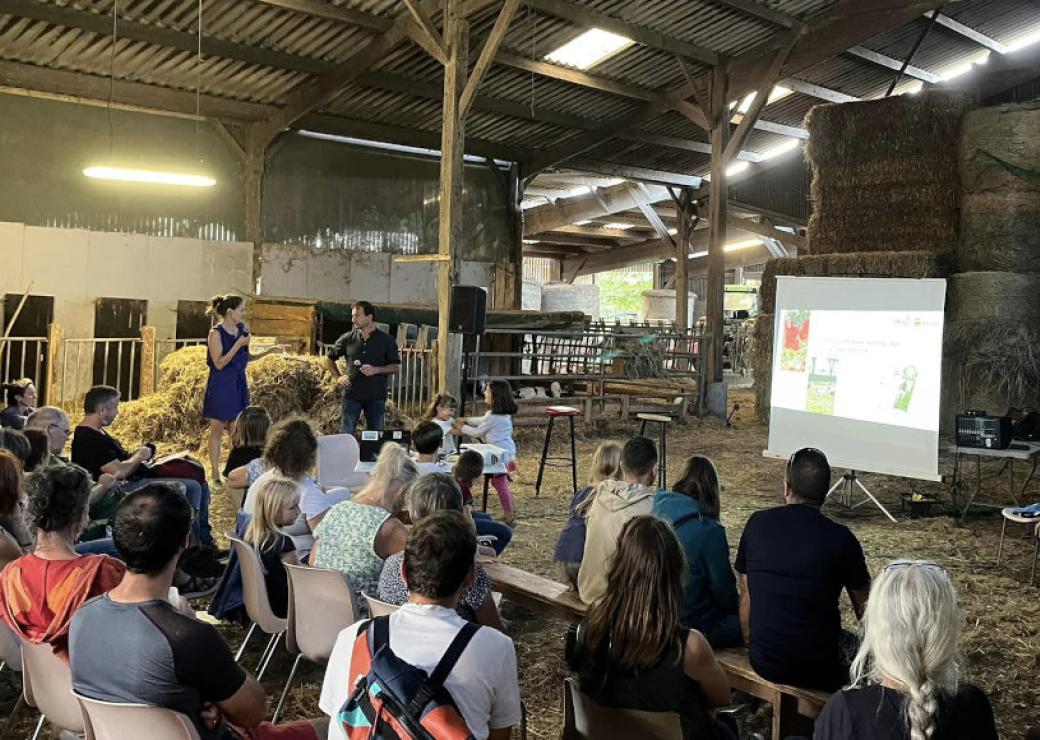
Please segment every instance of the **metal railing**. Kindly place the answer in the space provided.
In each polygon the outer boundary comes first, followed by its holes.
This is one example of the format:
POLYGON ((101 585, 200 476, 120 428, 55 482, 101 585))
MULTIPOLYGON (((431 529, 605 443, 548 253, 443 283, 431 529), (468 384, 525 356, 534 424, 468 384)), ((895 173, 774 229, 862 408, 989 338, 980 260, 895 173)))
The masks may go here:
POLYGON ((3 341, 0 351, 0 383, 30 377, 40 396, 40 406, 48 400, 43 398, 47 368, 47 353, 48 341, 46 337, 10 337, 3 341))
POLYGON ((122 400, 132 400, 140 396, 140 347, 143 341, 139 338, 62 338, 57 355, 58 372, 55 385, 58 403, 75 401, 92 386, 100 384, 111 385, 119 390, 122 400))

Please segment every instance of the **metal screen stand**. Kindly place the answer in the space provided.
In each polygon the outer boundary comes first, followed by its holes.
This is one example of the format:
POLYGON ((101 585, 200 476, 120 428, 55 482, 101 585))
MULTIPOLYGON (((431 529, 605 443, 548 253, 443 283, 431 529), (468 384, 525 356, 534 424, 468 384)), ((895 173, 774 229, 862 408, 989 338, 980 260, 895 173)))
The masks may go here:
POLYGON ((849 470, 828 490, 825 502, 833 493, 838 492, 837 499, 841 505, 850 510, 871 502, 894 523, 898 522, 884 505, 863 484, 854 470, 849 470), (854 487, 858 487, 867 498, 852 504, 854 487))

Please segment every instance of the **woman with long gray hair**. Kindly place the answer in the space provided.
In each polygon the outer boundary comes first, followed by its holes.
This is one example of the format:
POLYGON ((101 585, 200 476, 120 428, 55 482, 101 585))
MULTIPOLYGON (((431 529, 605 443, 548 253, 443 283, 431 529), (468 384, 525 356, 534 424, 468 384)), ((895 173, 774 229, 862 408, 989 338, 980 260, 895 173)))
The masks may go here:
POLYGON ((863 640, 852 665, 850 687, 831 696, 815 726, 814 740, 841 740, 867 738, 874 740, 998 740, 993 713, 988 697, 976 687, 963 683, 959 650, 961 617, 952 583, 943 567, 932 562, 899 560, 888 564, 873 584, 865 611, 863 640))

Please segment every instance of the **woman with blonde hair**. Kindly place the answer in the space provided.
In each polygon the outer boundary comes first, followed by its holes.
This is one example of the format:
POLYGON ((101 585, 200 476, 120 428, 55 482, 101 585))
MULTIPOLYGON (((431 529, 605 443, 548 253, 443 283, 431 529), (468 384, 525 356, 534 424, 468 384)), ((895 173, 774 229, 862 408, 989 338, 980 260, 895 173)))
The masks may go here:
POLYGON ((419 468, 402 445, 388 443, 383 446, 368 482, 351 500, 341 502, 331 508, 314 530, 315 541, 310 560, 315 567, 336 569, 349 577, 361 604, 360 592, 376 595, 384 562, 389 556, 403 550, 407 540, 408 530, 396 516, 404 510, 407 492, 419 476, 419 468))
POLYGON ((959 649, 961 615, 957 606, 955 590, 944 568, 933 562, 900 560, 888 564, 872 585, 863 620, 864 637, 851 669, 851 687, 834 694, 824 707, 815 727, 814 740, 845 740, 849 738, 869 738, 873 740, 998 740, 992 708, 984 692, 963 682, 959 649))
POLYGON ((730 703, 730 685, 709 644, 699 632, 681 627, 682 590, 684 561, 681 548, 669 523, 659 518, 641 514, 624 524, 607 576, 606 595, 590 606, 587 615, 566 643, 567 662, 578 675, 581 691, 600 706, 658 712, 674 712, 680 715, 684 740, 735 738, 729 728, 713 720, 710 708, 730 703))
POLYGON ((586 513, 593 500, 596 487, 605 480, 621 480, 620 464, 622 447, 618 442, 608 441, 599 445, 592 458, 592 472, 589 484, 576 492, 570 504, 570 514, 556 545, 554 556, 561 570, 564 582, 576 589, 578 574, 583 556, 587 529, 586 524, 586 513))
POLYGON ((297 481, 276 475, 259 482, 256 494, 255 511, 246 528, 243 538, 257 553, 263 567, 269 602, 273 613, 280 618, 286 618, 288 603, 288 579, 283 563, 300 564, 293 541, 282 529, 296 522, 299 515, 300 490, 297 481))

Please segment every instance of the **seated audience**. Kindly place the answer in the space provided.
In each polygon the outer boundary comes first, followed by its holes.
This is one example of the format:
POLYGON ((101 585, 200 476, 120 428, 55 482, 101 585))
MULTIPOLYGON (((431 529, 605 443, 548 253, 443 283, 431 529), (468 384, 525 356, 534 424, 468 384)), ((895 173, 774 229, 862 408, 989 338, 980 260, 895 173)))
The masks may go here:
MULTIPOLYGON (((405 548, 402 567, 409 594, 408 602, 388 618, 390 650, 402 660, 431 674, 465 623, 455 610, 459 599, 476 577, 474 559, 476 540, 468 520, 463 514, 453 511, 437 511, 415 525, 405 548)), ((508 740, 513 726, 522 720, 515 651, 511 640, 498 630, 479 627, 444 682, 473 737, 479 739, 508 740)), ((353 692, 357 677, 351 667, 355 645, 368 637, 361 629, 367 622, 360 622, 340 632, 328 664, 319 703, 323 712, 331 717, 329 740, 345 740, 346 735, 336 718, 353 692)))
MULTIPOLYGON (((88 503, 89 522, 81 537, 82 542, 96 541, 107 536, 106 532, 116 507, 124 495, 121 485, 114 475, 103 473, 98 477, 97 483, 92 486, 88 503)), ((68 461, 61 455, 70 435, 70 422, 64 411, 55 407, 46 406, 39 408, 30 415, 26 423, 26 435, 32 430, 37 430, 47 436, 49 455, 41 462, 41 466, 60 465, 67 465, 68 461)), ((114 554, 114 547, 105 544, 102 551, 106 554, 114 554)), ((90 551, 90 546, 77 548, 79 552, 90 551)))
POLYGON ((32 412, 37 400, 37 393, 33 381, 27 377, 3 385, 5 393, 7 406, 0 413, 0 427, 7 427, 19 430, 23 429, 27 418, 32 412))
POLYGON ((34 472, 38 467, 42 467, 50 456, 49 443, 46 434, 39 430, 25 427, 21 430, 29 443, 30 447, 30 454, 26 461, 23 471, 27 474, 34 472))
POLYGON ((15 454, 6 449, 0 449, 0 529, 0 563, 6 563, 21 557, 24 552, 32 548, 33 544, 24 521, 22 502, 22 492, 24 484, 24 478, 21 464, 15 454))
POLYGON ((683 624, 701 632, 714 649, 739 646, 743 644, 738 613, 739 599, 734 572, 730 564, 728 543, 724 527, 719 523, 720 503, 720 486, 717 472, 711 460, 706 457, 695 455, 688 459, 681 478, 673 484, 673 491, 659 491, 655 494, 653 513, 669 521, 675 530, 687 560, 683 600, 683 624))
POLYGON ((6 449, 12 452, 19 461, 23 468, 28 461, 31 455, 31 446, 28 440, 22 431, 9 428, 0 428, 0 448, 6 449))
POLYGON ((207 483, 191 478, 159 478, 150 474, 145 464, 154 458, 154 446, 143 445, 131 453, 105 430, 117 418, 120 399, 119 391, 111 386, 97 385, 87 391, 84 401, 84 417, 74 431, 71 449, 72 462, 85 468, 96 482, 104 473, 128 482, 125 491, 131 491, 156 480, 164 480, 180 485, 197 515, 193 524, 193 532, 200 545, 211 547, 215 546, 209 522, 209 508, 210 492, 207 483))
POLYGON ((674 712, 680 714, 684 740, 700 740, 704 738, 736 738, 730 731, 712 718, 711 707, 730 704, 730 688, 727 677, 717 662, 710 646, 699 632, 681 627, 683 555, 670 524, 654 516, 637 516, 624 522, 607 574, 607 587, 604 596, 591 606, 575 632, 567 637, 567 662, 578 675, 581 691, 601 706, 657 712, 674 712))
POLYGON ((615 442, 603 442, 595 451, 592 461, 592 474, 588 485, 576 492, 570 504, 569 517, 558 539, 553 557, 560 568, 564 581, 573 588, 577 589, 578 574, 583 556, 586 537, 586 512, 592 502, 590 495, 601 482, 612 479, 616 481, 621 479, 621 445, 615 442))
POLYGON ((404 549, 409 532, 397 517, 403 510, 408 489, 419 476, 418 468, 401 445, 388 443, 383 446, 367 483, 351 500, 342 502, 332 507, 314 530, 315 541, 311 561, 315 567, 335 569, 348 576, 363 609, 365 604, 360 592, 376 595, 385 558, 404 549))
POLYGON ((472 486, 483 474, 483 457, 475 451, 465 449, 459 457, 452 471, 453 475, 460 487, 463 497, 464 511, 468 512, 473 519, 479 539, 494 538, 491 543, 496 555, 500 555, 512 539, 512 528, 507 524, 497 521, 486 512, 475 510, 473 506, 472 486))
MULTIPOLYGON (((462 496, 458 485, 450 475, 442 473, 435 473, 421 476, 409 491, 407 499, 411 521, 416 524, 437 511, 448 510, 463 511, 462 496)), ((477 565, 475 579, 459 598, 456 610, 464 619, 504 631, 504 627, 492 596, 492 583, 481 566, 477 565)), ((408 590, 403 576, 402 565, 404 553, 399 552, 387 557, 379 581, 378 598, 386 603, 400 605, 408 601, 408 590)))
POLYGON ((300 495, 298 484, 291 479, 280 477, 269 477, 259 483, 256 495, 255 511, 246 528, 243 538, 257 552, 264 570, 264 578, 272 613, 281 618, 286 618, 288 603, 288 579, 283 563, 295 565, 299 562, 292 539, 282 532, 282 527, 291 525, 298 520, 300 495))
POLYGON ((849 738, 870 738, 874 740, 998 740, 993 711, 987 696, 976 687, 963 683, 959 645, 962 617, 957 606, 955 589, 944 569, 935 563, 916 561, 896 561, 888 564, 872 585, 863 620, 863 640, 851 667, 852 686, 832 695, 815 724, 815 740, 845 740, 849 738))
POLYGON ((419 424, 412 431, 411 436, 412 444, 418 455, 417 463, 421 475, 432 473, 450 473, 450 467, 437 459, 444 435, 442 428, 432 421, 427 421, 419 424))
POLYGON ((862 617, 871 580, 860 544, 850 529, 827 518, 821 511, 830 484, 831 470, 824 453, 811 447, 796 450, 787 463, 784 493, 785 506, 754 512, 746 523, 739 545, 735 565, 739 576, 741 629, 749 650, 749 659, 756 672, 766 680, 814 689, 835 690, 844 684, 855 647, 855 637, 842 630, 839 602, 842 590, 847 590, 857 619, 862 617))
POLYGON ((439 451, 440 455, 445 455, 455 453, 457 448, 454 430, 455 424, 454 414, 458 404, 457 400, 453 396, 441 393, 436 395, 427 409, 421 421, 423 422, 432 421, 441 428, 443 436, 439 451))
POLYGON ((151 483, 129 495, 117 509, 114 525, 114 539, 128 570, 119 586, 82 606, 73 617, 69 640, 73 690, 87 697, 109 702, 139 703, 165 707, 188 715, 203 738, 266 740, 316 740, 325 735, 325 721, 301 721, 274 726, 263 721, 266 711, 265 692, 259 683, 235 662, 231 651, 215 627, 197 620, 183 596, 171 603, 169 594, 179 557, 187 546, 193 511, 183 496, 171 495, 170 484, 151 483))
POLYGON ((254 515, 256 496, 260 485, 266 480, 273 477, 283 477, 295 481, 300 489, 299 516, 295 523, 283 529, 283 533, 292 537, 300 562, 308 562, 314 540, 313 531, 333 505, 350 498, 350 492, 343 488, 323 489, 312 475, 316 463, 318 446, 317 437, 310 422, 302 418, 286 418, 273 426, 266 445, 263 458, 252 461, 248 466, 251 470, 264 468, 251 483, 243 503, 243 512, 250 516, 254 515))
POLYGON ((86 601, 109 590, 121 581, 125 568, 120 561, 103 554, 78 554, 75 545, 88 520, 87 507, 91 481, 85 470, 76 466, 51 466, 36 471, 27 482, 29 520, 36 527, 36 543, 34 551, 8 564, 0 574, 0 616, 21 640, 35 644, 48 643, 59 657, 68 661, 68 630, 73 614, 86 601))
POLYGON ((598 484, 590 495, 594 499, 586 511, 587 531, 584 552, 578 576, 579 597, 587 604, 592 604, 606 594, 608 569, 621 531, 626 522, 633 517, 650 513, 652 509, 658 457, 654 443, 646 437, 637 436, 626 442, 622 449, 621 458, 622 480, 607 479, 598 484))
MULTIPOLYGON (((271 419, 266 409, 260 406, 251 405, 242 410, 236 419, 232 436, 232 448, 229 453, 222 475, 227 478, 230 486, 238 488, 246 488, 245 478, 236 481, 239 485, 234 485, 230 479, 233 472, 248 465, 252 461, 262 457, 265 444, 271 425, 271 419)), ((246 475, 243 469, 241 476, 246 475)))

